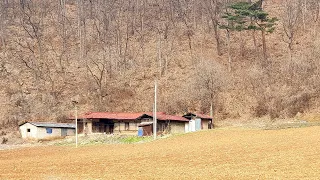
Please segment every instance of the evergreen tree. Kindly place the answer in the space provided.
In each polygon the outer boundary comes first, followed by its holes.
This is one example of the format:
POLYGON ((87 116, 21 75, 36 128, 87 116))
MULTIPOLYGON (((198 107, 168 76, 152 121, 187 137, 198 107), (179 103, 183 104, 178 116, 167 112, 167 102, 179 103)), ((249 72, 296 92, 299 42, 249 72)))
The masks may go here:
POLYGON ((266 45, 265 33, 272 33, 275 29, 276 22, 278 19, 274 17, 270 18, 267 12, 264 11, 261 6, 262 1, 259 1, 255 3, 245 2, 237 2, 232 4, 228 6, 227 11, 222 18, 229 22, 225 25, 220 25, 220 28, 230 31, 237 30, 235 31, 251 30, 255 30, 261 31, 262 40, 263 48, 264 66, 267 60, 266 45))

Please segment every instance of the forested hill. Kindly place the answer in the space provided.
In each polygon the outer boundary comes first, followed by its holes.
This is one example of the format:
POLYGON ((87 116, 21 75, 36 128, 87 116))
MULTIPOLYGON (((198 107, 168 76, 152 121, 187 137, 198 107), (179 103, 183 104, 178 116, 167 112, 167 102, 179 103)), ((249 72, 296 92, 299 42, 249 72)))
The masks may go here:
POLYGON ((2 0, 1 4, 0 17, 0 111, 0 121, 5 126, 15 125, 21 120, 52 120, 61 121, 73 111, 72 101, 78 101, 80 112, 93 111, 151 111, 153 104, 153 90, 154 80, 158 79, 159 92, 158 97, 158 111, 181 114, 187 111, 209 112, 211 103, 213 104, 214 114, 218 119, 268 116, 272 118, 294 117, 299 113, 313 113, 319 111, 320 67, 319 0, 302 1, 298 0, 283 1, 279 0, 264 0, 260 10, 259 3, 252 2, 247 10, 256 10, 269 13, 259 17, 276 18, 273 25, 268 26, 268 21, 255 21, 245 13, 237 17, 236 1, 227 0, 82 0, 2 0), (269 27, 275 28, 270 31, 263 29, 269 27))

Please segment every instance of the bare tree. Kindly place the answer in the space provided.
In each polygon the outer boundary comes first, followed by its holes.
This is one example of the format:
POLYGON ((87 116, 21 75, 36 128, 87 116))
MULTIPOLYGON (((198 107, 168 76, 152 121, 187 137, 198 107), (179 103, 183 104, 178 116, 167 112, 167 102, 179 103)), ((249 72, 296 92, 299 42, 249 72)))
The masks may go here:
POLYGON ((218 0, 206 0, 205 3, 205 5, 207 9, 208 14, 211 20, 214 32, 214 35, 216 43, 216 47, 217 53, 218 55, 222 55, 221 48, 220 36, 219 31, 219 23, 220 9, 219 9, 221 5, 218 0))
POLYGON ((286 0, 282 3, 284 3, 283 22, 283 27, 285 35, 285 37, 283 37, 283 41, 287 43, 288 44, 289 54, 290 60, 292 60, 293 43, 296 32, 298 28, 298 23, 300 12, 300 8, 301 4, 299 4, 300 0, 298 2, 294 0, 286 0))

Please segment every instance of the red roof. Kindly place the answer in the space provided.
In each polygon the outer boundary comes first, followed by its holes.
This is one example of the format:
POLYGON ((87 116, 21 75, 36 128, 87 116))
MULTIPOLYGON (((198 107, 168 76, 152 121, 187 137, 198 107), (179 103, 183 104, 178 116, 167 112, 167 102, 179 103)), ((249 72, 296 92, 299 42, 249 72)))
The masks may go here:
MULTIPOLYGON (((123 112, 89 112, 77 118, 80 119, 106 119, 125 120, 134 120, 139 118, 145 115, 152 117, 153 117, 153 113, 151 112, 130 113, 123 112)), ((182 121, 189 121, 189 120, 185 118, 180 116, 168 115, 164 112, 157 112, 157 119, 160 120, 182 121)), ((69 119, 74 119, 74 117, 73 117, 69 119)))
POLYGON ((88 113, 87 113, 83 116, 78 118, 81 119, 109 119, 126 120, 133 120, 137 119, 146 113, 133 113, 115 112, 90 112, 88 113))

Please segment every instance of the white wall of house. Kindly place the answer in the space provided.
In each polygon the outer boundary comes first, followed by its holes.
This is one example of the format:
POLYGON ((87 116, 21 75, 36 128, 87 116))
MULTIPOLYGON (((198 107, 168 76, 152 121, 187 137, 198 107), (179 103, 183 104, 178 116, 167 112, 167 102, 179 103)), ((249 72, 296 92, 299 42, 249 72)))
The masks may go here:
POLYGON ((189 122, 186 122, 185 125, 185 130, 186 134, 188 132, 190 132, 189 129, 189 122))
POLYGON ((38 127, 37 138, 38 139, 43 139, 48 138, 57 137, 61 136, 61 128, 48 128, 48 129, 52 129, 52 133, 49 134, 48 132, 47 134, 47 128, 43 127, 38 127))
MULTIPOLYGON (((25 123, 19 127, 22 138, 31 139, 43 139, 56 137, 60 137, 62 136, 61 131, 62 133, 62 128, 49 128, 52 130, 49 134, 46 127, 38 127, 30 123, 25 123), (28 131, 29 129, 29 133, 28 131)), ((66 131, 67 135, 70 136, 74 135, 75 133, 75 129, 69 128, 67 128, 66 131)))
POLYGON ((192 132, 196 131, 195 124, 195 120, 190 120, 189 123, 189 132, 192 132))
POLYGON ((19 127, 22 138, 37 138, 37 127, 29 123, 27 123, 23 124, 23 125, 19 127))

